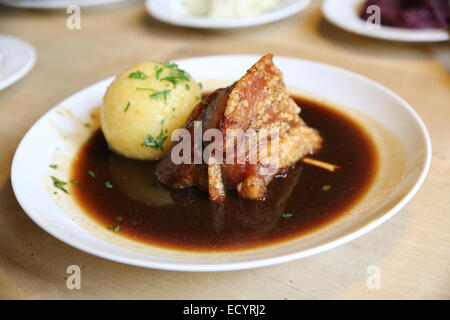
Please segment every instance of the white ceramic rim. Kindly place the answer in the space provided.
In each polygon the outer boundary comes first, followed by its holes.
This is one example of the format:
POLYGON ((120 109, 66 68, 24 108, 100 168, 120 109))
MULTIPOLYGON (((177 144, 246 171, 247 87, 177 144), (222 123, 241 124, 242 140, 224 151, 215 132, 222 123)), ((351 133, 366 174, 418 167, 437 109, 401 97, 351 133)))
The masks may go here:
POLYGON ((7 5, 13 7, 25 8, 44 9, 65 9, 71 5, 78 5, 81 7, 86 7, 97 6, 116 3, 128 1, 130 0, 51 0, 47 1, 37 0, 0 0, 0 4, 7 5))
MULTIPOLYGON (((360 228, 340 238, 318 246, 298 252, 272 257, 240 262, 202 264, 188 263, 177 264, 154 261, 143 261, 139 259, 128 258, 103 252, 62 237, 58 232, 46 226, 27 204, 25 200, 18 191, 20 187, 16 184, 16 175, 18 171, 16 161, 25 141, 34 127, 48 115, 55 108, 51 109, 40 118, 29 130, 25 135, 19 145, 14 156, 11 169, 11 181, 13 190, 19 203, 25 212, 36 224, 56 238, 82 251, 113 261, 136 266, 176 271, 186 271, 203 272, 241 270, 262 267, 292 261, 319 253, 333 248, 355 239, 379 226, 397 213, 411 200, 425 180, 431 164, 432 149, 430 137, 424 122, 410 105, 403 99, 392 91, 372 80, 350 71, 323 63, 286 57, 276 57, 275 60, 283 60, 292 62, 301 61, 332 69, 343 74, 376 87, 392 97, 412 116, 417 123, 423 136, 426 147, 425 162, 418 179, 406 194, 398 201, 396 205, 383 215, 360 228)), ((260 56, 240 55, 226 56, 212 56, 192 58, 174 61, 178 63, 183 61, 198 60, 209 58, 218 59, 231 57, 249 59, 256 61, 260 56)), ((64 105, 65 101, 88 90, 92 87, 110 83, 115 77, 110 77, 81 90, 63 101, 59 105, 64 105)))
MULTIPOLYGON (((16 82, 25 76, 33 67, 36 61, 36 53, 34 48, 28 43, 18 38, 10 36, 4 35, 0 35, 0 39, 6 39, 15 42, 15 45, 22 50, 27 56, 27 60, 23 64, 23 65, 19 67, 15 73, 4 79, 2 79, 3 70, 0 71, 0 91, 8 87, 16 82)), ((7 62, 8 57, 4 55, 2 63, 3 64, 2 69, 4 69, 7 62)))
POLYGON ((362 3, 365 0, 325 0, 322 5, 322 13, 329 22, 349 32, 369 37, 386 40, 408 42, 432 42, 449 41, 449 33, 443 30, 423 29, 419 29, 415 30, 402 28, 397 28, 385 26, 381 26, 381 29, 375 29, 367 28, 366 22, 359 18, 354 8, 362 3))
POLYGON ((164 2, 168 0, 146 0, 146 7, 149 14, 155 18, 163 22, 179 26, 209 29, 227 29, 247 27, 260 25, 280 20, 293 15, 303 10, 310 4, 311 0, 298 0, 287 6, 259 15, 252 17, 229 19, 215 19, 187 16, 173 16, 171 12, 166 12, 157 5, 162 1, 164 2))

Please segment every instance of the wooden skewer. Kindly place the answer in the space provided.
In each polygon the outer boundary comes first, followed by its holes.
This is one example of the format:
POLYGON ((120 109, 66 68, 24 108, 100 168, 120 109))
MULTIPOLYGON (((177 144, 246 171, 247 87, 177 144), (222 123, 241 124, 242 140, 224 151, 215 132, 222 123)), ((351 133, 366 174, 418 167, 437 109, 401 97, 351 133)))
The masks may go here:
POLYGON ((302 162, 307 164, 322 168, 331 172, 334 172, 335 170, 340 168, 340 166, 332 164, 318 160, 306 157, 302 159, 302 162))

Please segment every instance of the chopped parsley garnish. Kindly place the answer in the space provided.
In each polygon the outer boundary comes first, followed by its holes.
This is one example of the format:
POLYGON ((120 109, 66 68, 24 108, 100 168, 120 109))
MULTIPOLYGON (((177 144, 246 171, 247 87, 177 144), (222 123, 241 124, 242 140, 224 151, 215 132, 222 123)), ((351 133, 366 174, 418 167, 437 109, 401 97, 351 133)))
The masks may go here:
POLYGON ((294 215, 290 213, 286 213, 281 216, 284 218, 289 218, 293 216, 294 215))
POLYGON ((203 100, 200 102, 204 105, 208 105, 208 102, 204 100, 203 100))
POLYGON ((168 90, 160 91, 154 91, 151 95, 150 93, 150 98, 154 99, 155 100, 159 100, 157 99, 162 98, 163 99, 165 104, 167 104, 167 97, 170 95, 171 91, 170 89, 166 89, 168 90))
POLYGON ((108 229, 115 231, 113 232, 118 232, 120 230, 120 226, 118 225, 114 227, 115 226, 110 225, 109 224, 108 229))
POLYGON ((67 194, 69 194, 68 190, 63 187, 65 185, 67 185, 67 182, 62 181, 57 178, 53 176, 51 176, 51 178, 53 182, 55 187, 56 187, 62 191, 67 194))
POLYGON ((184 75, 171 72, 169 75, 161 79, 162 80, 168 81, 172 83, 175 88, 179 82, 185 81, 189 81, 189 79, 188 77, 184 75))
POLYGON ((150 93, 150 98, 154 100, 162 99, 166 105, 167 103, 167 99, 170 94, 172 90, 170 89, 165 90, 161 91, 158 91, 154 89, 150 88, 136 88, 136 90, 141 90, 139 91, 145 90, 152 91, 151 95, 150 93))
MULTIPOLYGON (((116 225, 116 226, 113 225, 109 225, 107 228, 114 231, 114 232, 118 232, 120 229, 120 225, 116 225)), ((115 221, 112 223, 114 224, 119 222, 122 221, 122 217, 116 217, 115 221)))
POLYGON ((163 70, 163 68, 161 68, 157 70, 156 73, 156 79, 159 79, 160 75, 163 70))
POLYGON ((77 180, 73 179, 71 181, 73 184, 80 185, 80 184, 77 180))
POLYGON ((95 178, 96 174, 95 176, 95 172, 94 172, 90 170, 89 169, 88 173, 91 178, 95 178))
POLYGON ((139 70, 135 71, 137 72, 132 72, 129 76, 130 79, 135 79, 144 80, 148 78, 148 75, 147 75, 141 71, 139 70))
POLYGON ((187 84, 186 83, 185 88, 186 90, 190 90, 190 86, 187 84))
POLYGON ((127 112, 130 106, 130 102, 129 101, 126 107, 125 106, 124 112, 127 112))
POLYGON ((203 85, 200 81, 199 85, 200 89, 203 89, 203 85))
POLYGON ((110 183, 112 182, 107 181, 105 183, 105 187, 109 189, 113 188, 114 186, 114 185, 110 183))
MULTIPOLYGON (((170 82, 175 88, 178 83, 191 80, 189 74, 185 71, 180 69, 177 64, 169 62, 170 61, 165 61, 165 62, 155 66, 155 76, 157 80, 170 82), (164 70, 168 70, 163 77, 163 75, 164 70)), ((188 87, 187 85, 186 89, 189 90, 188 87)))
POLYGON ((323 191, 327 191, 331 189, 331 185, 324 185, 322 188, 323 191))
POLYGON ((170 63, 170 61, 165 61, 163 64, 164 66, 169 68, 172 69, 178 70, 178 65, 174 63, 170 63))
POLYGON ((52 164, 48 166, 53 169, 57 169, 58 167, 58 165, 56 164, 52 164))
POLYGON ((177 64, 166 61, 162 64, 170 70, 169 74, 163 78, 159 79, 162 81, 168 81, 172 83, 175 88, 178 83, 185 81, 189 81, 189 74, 185 71, 180 69, 177 64))
POLYGON ((163 150, 163 145, 166 140, 168 137, 168 136, 164 134, 167 134, 167 128, 165 131, 162 129, 161 129, 160 133, 155 139, 152 135, 148 135, 148 136, 144 141, 143 145, 147 147, 149 147, 158 150, 158 149, 163 150))

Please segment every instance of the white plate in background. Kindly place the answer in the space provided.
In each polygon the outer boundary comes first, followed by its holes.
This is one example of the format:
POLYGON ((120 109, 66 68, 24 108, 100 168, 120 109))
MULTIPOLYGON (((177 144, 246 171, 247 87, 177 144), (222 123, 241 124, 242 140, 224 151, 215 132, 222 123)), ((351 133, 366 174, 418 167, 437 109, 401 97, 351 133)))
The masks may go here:
MULTIPOLYGON (((306 235, 288 241, 254 249, 228 252, 194 252, 163 248, 136 242, 111 232, 87 216, 70 195, 54 196, 50 176, 55 173, 49 167, 56 154, 66 159, 58 169, 58 177, 66 181, 70 179, 70 162, 85 140, 71 141, 67 136, 82 137, 79 130, 89 130, 83 124, 91 119, 91 113, 101 105, 104 94, 113 77, 98 82, 76 93, 42 116, 25 135, 18 147, 13 160, 11 172, 12 186, 18 202, 31 219, 50 234, 74 247, 94 255, 119 262, 144 267, 185 271, 221 271, 253 268, 276 264, 306 257, 330 249, 359 237, 380 225, 402 209, 412 198, 421 186, 428 172, 431 160, 431 142, 425 125, 411 106, 396 94, 376 82, 346 70, 320 63, 292 58, 275 57, 274 62, 282 70, 287 87, 295 87, 331 102, 331 106, 364 114, 391 131, 397 138, 405 154, 405 162, 399 175, 399 183, 393 185, 378 181, 382 173, 390 176, 393 171, 380 170, 374 184, 380 186, 380 190, 391 189, 384 198, 371 186, 364 198, 372 195, 369 207, 361 205, 357 212, 354 208, 337 220, 306 235)), ((235 55, 231 56, 213 56, 193 58, 176 61, 180 67, 190 73, 193 78, 204 83, 210 79, 222 79, 231 83, 241 77, 260 57, 235 55)), ((390 157, 382 158, 380 162, 391 163, 395 160, 390 157)))
POLYGON ((105 5, 118 3, 122 2, 131 1, 129 0, 0 0, 0 4, 8 5, 8 6, 24 8, 45 9, 64 9, 71 5, 77 5, 81 7, 87 7, 105 5))
POLYGON ((4 35, 0 35, 0 90, 4 89, 22 78, 31 70, 34 65, 36 60, 36 56, 34 48, 28 43, 15 37, 4 35))
POLYGON ((277 9, 254 16, 241 18, 235 18, 217 19, 206 17, 199 17, 193 16, 181 10, 182 6, 181 4, 183 0, 147 0, 146 3, 147 10, 151 16, 159 20, 170 24, 187 27, 215 29, 226 29, 255 26, 268 23, 283 19, 293 15, 299 12, 308 6, 311 0, 282 0, 277 9))
POLYGON ((397 28, 381 25, 380 29, 368 27, 367 23, 359 17, 359 12, 365 0, 324 0, 322 7, 322 11, 326 19, 331 23, 347 31, 361 35, 380 39, 396 41, 411 42, 430 42, 449 41, 449 35, 448 31, 437 29, 415 29, 397 28))

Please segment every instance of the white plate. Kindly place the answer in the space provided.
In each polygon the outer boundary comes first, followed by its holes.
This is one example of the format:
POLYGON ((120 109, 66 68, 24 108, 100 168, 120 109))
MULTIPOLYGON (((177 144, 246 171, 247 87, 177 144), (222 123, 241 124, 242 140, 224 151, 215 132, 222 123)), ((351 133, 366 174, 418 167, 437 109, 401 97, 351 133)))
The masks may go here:
POLYGON ((146 2, 147 12, 157 19, 170 24, 188 27, 201 28, 222 29, 254 26, 264 24, 275 21, 280 20, 295 14, 308 6, 311 0, 282 0, 280 6, 274 10, 252 17, 225 19, 215 19, 204 17, 195 17, 182 12, 181 7, 181 0, 147 0, 146 2))
POLYGON ((130 0, 0 0, 0 4, 8 5, 8 6, 24 8, 45 9, 64 9, 71 5, 77 5, 81 7, 97 6, 117 3, 126 1, 130 0))
POLYGON ((365 0, 325 0, 322 6, 322 11, 325 17, 328 21, 345 30, 354 33, 365 36, 388 40, 410 42, 429 42, 448 41, 449 39, 448 31, 428 29, 416 30, 383 26, 379 29, 368 27, 367 23, 359 17, 359 11, 364 1, 365 0))
POLYGON ((26 75, 32 68, 36 60, 36 56, 34 48, 29 44, 17 38, 0 34, 0 90, 4 89, 17 81, 26 75))
MULTIPOLYGON (((329 225, 299 238, 265 247, 233 252, 212 252, 202 253, 165 249, 136 242, 109 231, 104 227, 93 221, 75 204, 72 196, 62 194, 54 197, 50 175, 57 174, 59 178, 68 181, 71 160, 90 133, 84 124, 90 121, 92 112, 102 103, 102 98, 112 77, 99 82, 73 95, 45 114, 26 134, 18 147, 12 163, 11 177, 14 193, 25 212, 42 228, 57 238, 75 247, 92 254, 115 261, 145 267, 190 271, 217 271, 243 269, 266 266, 309 256, 332 248, 356 238, 375 228, 398 212, 415 194, 425 179, 431 160, 431 144, 428 133, 422 121, 413 109, 401 98, 384 87, 366 78, 342 69, 319 63, 291 58, 275 57, 275 63, 284 73, 285 80, 291 91, 297 91, 324 101, 331 101, 333 106, 360 120, 378 143, 380 155, 379 171, 372 187, 357 206, 329 225), (52 163, 59 163, 57 172, 48 166, 52 163)), ((217 79, 223 79, 230 83, 242 76, 259 56, 214 56, 185 59, 176 62, 196 79, 203 82, 207 91, 217 86, 217 79)))

